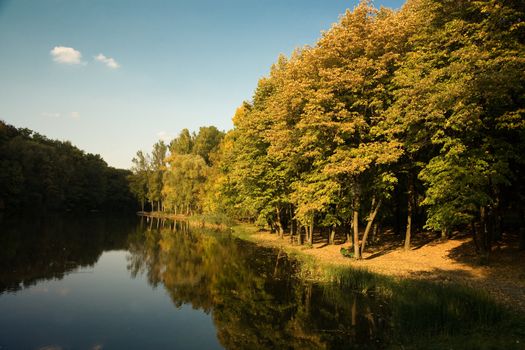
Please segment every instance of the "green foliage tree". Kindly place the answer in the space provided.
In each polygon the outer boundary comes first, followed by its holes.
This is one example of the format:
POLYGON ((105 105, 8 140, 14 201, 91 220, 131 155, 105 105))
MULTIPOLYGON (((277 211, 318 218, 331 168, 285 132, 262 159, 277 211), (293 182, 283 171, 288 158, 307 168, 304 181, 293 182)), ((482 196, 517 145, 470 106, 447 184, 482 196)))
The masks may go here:
MULTIPOLYGON (((189 212, 212 211, 268 226, 283 237, 286 231, 298 235, 301 243, 303 230, 308 243, 314 244, 314 233, 331 231, 327 239, 333 243, 335 232, 346 232, 346 240, 353 242, 354 258, 362 257, 373 227, 379 219, 401 231, 400 217, 406 218, 404 239, 405 249, 409 250, 413 231, 424 228, 446 234, 456 229, 472 230, 481 254, 489 255, 492 240, 499 238, 504 218, 523 214, 524 187, 520 180, 524 174, 525 130, 524 117, 525 9, 521 1, 410 0, 398 11, 374 8, 372 1, 363 0, 352 11, 348 10, 313 46, 297 50, 288 58, 280 55, 267 76, 260 79, 251 100, 243 103, 233 117, 234 128, 225 134, 212 127, 202 127, 197 135, 185 129, 170 145, 171 154, 161 194, 169 200, 171 210, 189 212)), ((150 177, 148 191, 158 193, 160 180, 150 177)))
POLYGON ((148 193, 147 195, 149 200, 152 204, 152 210, 155 211, 155 204, 157 204, 157 210, 162 212, 163 208, 162 204, 163 200, 162 194, 163 184, 163 179, 166 168, 165 160, 167 155, 168 148, 162 140, 154 144, 151 156, 150 165, 150 171, 148 179, 148 193))
POLYGON ((224 136, 224 132, 219 131, 215 126, 211 126, 207 127, 200 127, 199 132, 194 138, 192 150, 194 154, 196 154, 200 156, 206 161, 207 165, 211 165, 213 155, 217 150, 220 143, 224 136))
POLYGON ((44 136, 24 128, 18 129, 0 120, 0 209, 11 210, 84 210, 127 209, 133 207, 134 203, 127 182, 128 171, 109 167, 99 155, 87 154, 67 142, 51 140, 44 136))
POLYGON ((404 67, 397 72, 395 81, 397 86, 395 112, 406 147, 416 160, 424 161, 419 178, 425 182, 426 192, 423 202, 428 208, 427 227, 445 233, 458 226, 470 224, 474 232, 478 232, 479 246, 486 256, 490 250, 490 243, 499 229, 494 225, 503 205, 501 193, 510 186, 518 173, 519 153, 523 146, 522 130, 524 81, 521 75, 525 68, 522 18, 524 13, 523 5, 512 1, 504 3, 497 1, 478 2, 460 1, 453 2, 413 1, 411 5, 415 16, 420 22, 424 17, 428 24, 421 27, 412 35, 404 67), (420 158, 417 153, 423 149, 432 159, 420 158))
POLYGON ((188 129, 183 129, 177 138, 174 139, 170 144, 169 148, 172 153, 183 154, 187 154, 191 153, 193 149, 194 141, 195 136, 191 134, 188 129))
POLYGON ((174 153, 168 159, 168 168, 164 176, 164 187, 162 192, 164 197, 167 208, 169 210, 188 215, 201 212, 204 193, 203 192, 208 170, 206 163, 200 155, 186 154, 181 155, 174 153))
POLYGON ((141 151, 137 151, 136 156, 132 160, 133 165, 131 169, 132 173, 128 178, 129 183, 131 192, 136 196, 141 205, 141 211, 144 212, 145 208, 145 203, 148 198, 148 186, 149 182, 148 179, 150 175, 149 160, 149 156, 141 151))

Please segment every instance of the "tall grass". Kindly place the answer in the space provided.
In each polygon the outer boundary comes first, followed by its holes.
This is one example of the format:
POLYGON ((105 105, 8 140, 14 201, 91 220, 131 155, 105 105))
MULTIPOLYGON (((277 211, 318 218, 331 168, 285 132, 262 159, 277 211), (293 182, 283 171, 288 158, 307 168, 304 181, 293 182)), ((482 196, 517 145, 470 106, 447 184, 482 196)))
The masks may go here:
POLYGON ((235 221, 226 215, 221 213, 210 213, 208 214, 204 214, 194 215, 188 218, 190 222, 191 221, 198 222, 203 222, 214 225, 219 226, 227 227, 231 227, 235 225, 235 221))
MULTIPOLYGON (((329 293, 335 298, 340 298, 351 293, 357 293, 377 298, 379 303, 384 305, 384 311, 390 325, 392 334, 390 347, 396 349, 525 349, 525 317, 501 305, 484 291, 456 284, 392 277, 374 273, 367 270, 323 263, 293 247, 284 247, 289 256, 297 261, 299 265, 298 277, 302 279, 326 284, 325 293, 329 293)), ((235 235, 242 239, 254 241, 250 236, 257 229, 246 227, 235 228, 235 235)))
POLYGON ((455 284, 396 278, 373 273, 363 269, 326 265, 322 280, 332 282, 328 289, 335 288, 334 295, 340 294, 341 289, 371 296, 378 299, 385 307, 385 312, 392 329, 392 342, 401 348, 464 349, 525 349, 525 318, 500 304, 484 291, 455 284))

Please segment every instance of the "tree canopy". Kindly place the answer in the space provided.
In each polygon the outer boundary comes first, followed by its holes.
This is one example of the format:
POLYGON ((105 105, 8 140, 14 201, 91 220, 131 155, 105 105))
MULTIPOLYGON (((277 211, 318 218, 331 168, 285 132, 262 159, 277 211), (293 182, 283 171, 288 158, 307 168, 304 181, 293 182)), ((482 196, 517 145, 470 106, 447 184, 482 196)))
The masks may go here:
POLYGON ((51 140, 44 136, 25 128, 17 128, 0 121, 0 209, 13 210, 96 210, 117 209, 128 210, 134 207, 135 203, 129 190, 127 176, 131 173, 127 170, 117 169, 108 166, 100 156, 84 152, 68 142, 51 140))
POLYGON ((441 232, 444 238, 456 229, 473 231, 480 253, 486 253, 505 227, 523 227, 523 189, 525 130, 524 116, 525 68, 525 7, 521 1, 466 1, 409 0, 399 11, 374 7, 371 1, 363 0, 352 11, 348 10, 314 45, 296 50, 290 57, 280 56, 266 77, 261 78, 250 101, 243 102, 233 117, 234 128, 224 135, 211 127, 201 128, 197 136, 185 130, 171 143, 163 194, 174 203, 181 200, 192 208, 189 212, 220 212, 241 220, 251 220, 265 225, 282 235, 287 231, 312 243, 314 231, 341 233, 353 242, 355 258, 361 257, 370 233, 378 223, 391 226, 400 234, 404 227, 405 248, 410 248, 411 231, 424 229, 441 232))

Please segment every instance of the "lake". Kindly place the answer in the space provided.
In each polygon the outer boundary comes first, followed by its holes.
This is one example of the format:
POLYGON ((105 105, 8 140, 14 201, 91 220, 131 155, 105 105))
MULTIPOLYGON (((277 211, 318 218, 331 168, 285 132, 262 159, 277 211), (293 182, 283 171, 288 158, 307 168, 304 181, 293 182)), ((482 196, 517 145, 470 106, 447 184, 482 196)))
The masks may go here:
POLYGON ((391 331, 386 322, 388 312, 380 300, 332 285, 306 282, 298 277, 298 264, 279 250, 260 247, 234 237, 227 231, 191 228, 185 223, 135 217, 113 217, 91 214, 80 217, 73 216, 26 218, 4 217, 1 222, 0 249, 0 349, 238 349, 312 349, 383 348, 391 331))

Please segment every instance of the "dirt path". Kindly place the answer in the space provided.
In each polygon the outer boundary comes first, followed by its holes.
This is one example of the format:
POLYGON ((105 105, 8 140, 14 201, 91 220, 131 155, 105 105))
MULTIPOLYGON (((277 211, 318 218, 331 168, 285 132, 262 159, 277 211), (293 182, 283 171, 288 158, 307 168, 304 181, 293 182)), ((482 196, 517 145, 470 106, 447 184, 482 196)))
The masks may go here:
POLYGON ((393 236, 382 237, 383 244, 370 245, 364 255, 364 259, 359 261, 343 257, 340 253, 341 247, 346 246, 341 244, 329 245, 321 242, 314 244, 312 248, 291 244, 289 238, 281 239, 276 235, 265 232, 258 232, 250 236, 262 245, 294 249, 312 256, 324 263, 365 268, 373 272, 399 277, 425 279, 443 282, 453 282, 485 290, 495 297, 513 308, 518 308, 525 311, 525 252, 519 251, 511 239, 503 239, 503 243, 495 247, 491 257, 490 265, 484 266, 478 264, 474 246, 470 237, 457 237, 443 242, 432 236, 419 235, 410 251, 405 252, 402 248, 398 238, 393 236))

